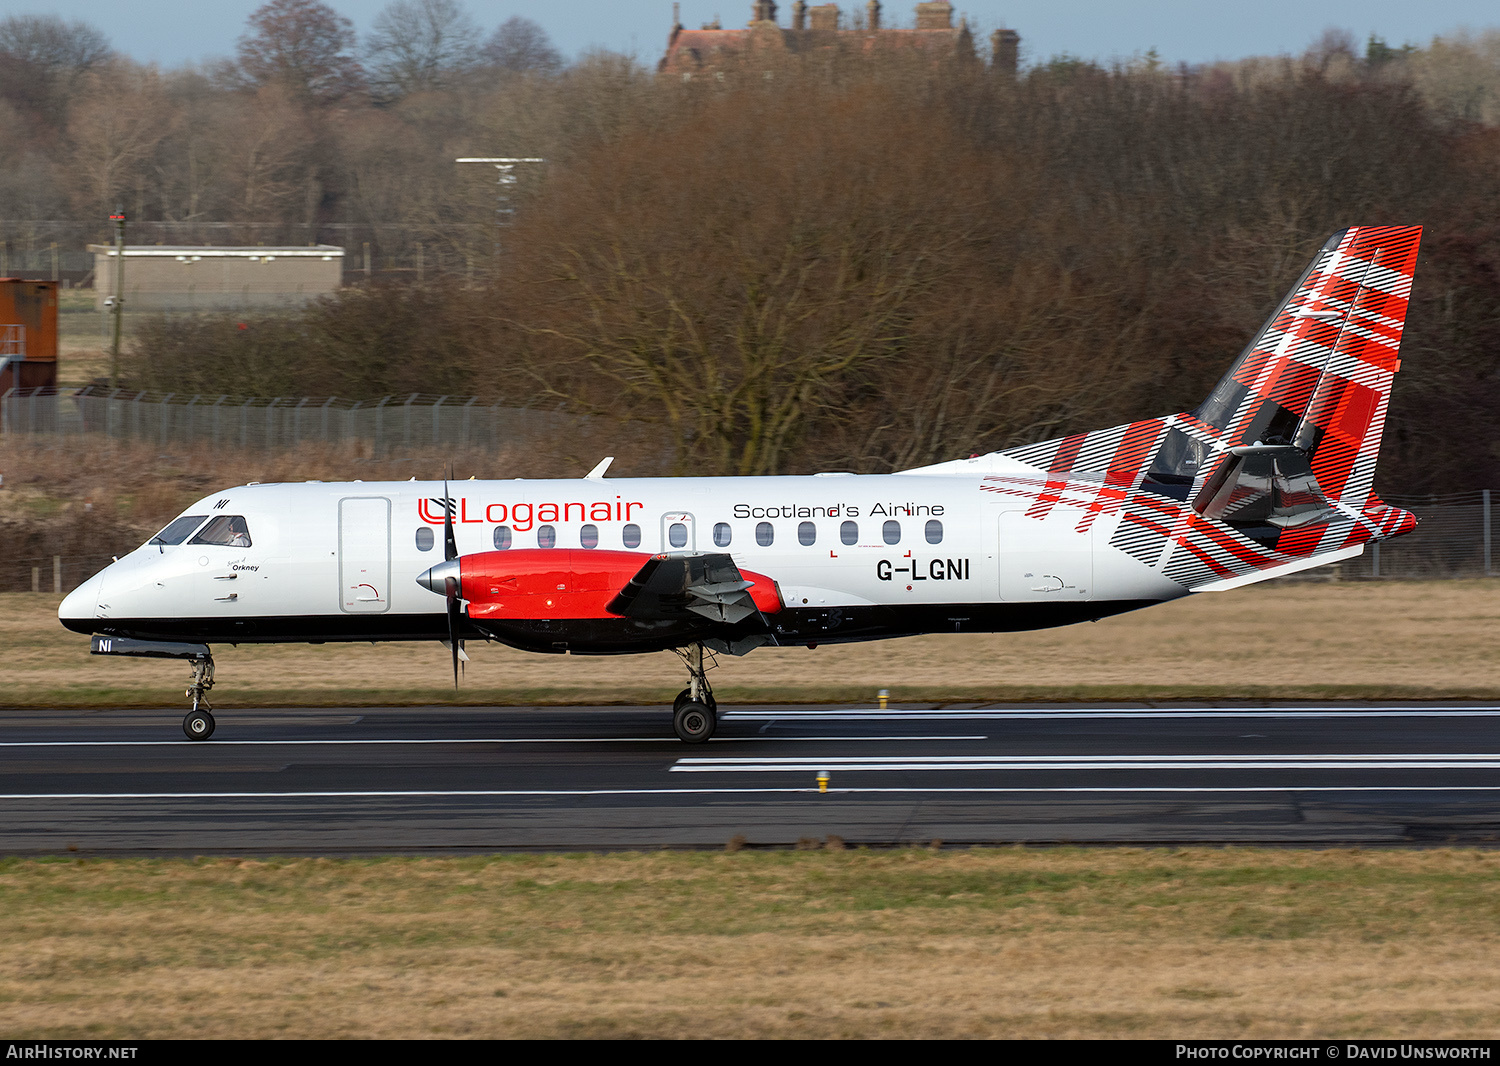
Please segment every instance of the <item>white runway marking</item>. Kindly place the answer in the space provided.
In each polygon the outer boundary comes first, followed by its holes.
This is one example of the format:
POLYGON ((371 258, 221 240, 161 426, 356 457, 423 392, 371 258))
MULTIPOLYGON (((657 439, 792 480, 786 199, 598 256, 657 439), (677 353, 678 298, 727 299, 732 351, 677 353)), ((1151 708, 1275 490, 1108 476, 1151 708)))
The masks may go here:
POLYGON ((1500 707, 1484 706, 1450 707, 1415 705, 1391 707, 1348 709, 1336 706, 1313 706, 1297 708, 1181 708, 1170 710, 1114 708, 1102 710, 1065 709, 985 710, 808 709, 727 711, 719 717, 721 721, 759 722, 812 720, 829 721, 998 720, 1105 720, 1238 719, 1420 718, 1500 717, 1500 707))
MULTIPOLYGON (((711 795, 820 794, 815 786, 799 787, 540 790, 408 790, 358 791, 71 793, 28 793, 0 794, 0 800, 145 800, 463 798, 711 795)), ((1500 786, 1389 786, 1082 786, 1034 787, 829 787, 828 794, 1218 794, 1291 793, 1367 793, 1485 792, 1500 791, 1500 786)))
MULTIPOLYGON (((654 737, 588 738, 351 739, 262 740, 232 739, 206 741, 174 740, 136 741, 22 741, 0 742, 0 748, 153 747, 191 747, 203 750, 227 746, 409 745, 510 745, 608 743, 680 743, 675 735, 654 737)), ((986 735, 929 735, 903 736, 819 736, 790 738, 758 736, 711 738, 714 743, 730 742, 853 741, 975 741, 989 739, 986 735)))
POLYGON ((1320 754, 1063 756, 1057 755, 1013 756, 864 757, 846 756, 765 758, 741 757, 689 757, 676 760, 669 772, 706 773, 857 771, 935 771, 1070 770, 1337 769, 1500 769, 1500 754, 1417 753, 1413 754, 1320 754))

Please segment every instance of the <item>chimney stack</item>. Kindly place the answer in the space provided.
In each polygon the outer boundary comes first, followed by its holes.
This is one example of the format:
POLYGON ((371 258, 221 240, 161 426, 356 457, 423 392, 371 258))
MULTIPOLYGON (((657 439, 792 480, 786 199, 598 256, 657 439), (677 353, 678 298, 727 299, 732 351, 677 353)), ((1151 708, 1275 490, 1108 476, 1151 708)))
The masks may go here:
POLYGON ((810 23, 810 28, 815 31, 835 31, 839 30, 840 14, 838 6, 834 3, 826 3, 809 9, 810 23))
POLYGON ((792 29, 799 31, 806 29, 808 5, 804 0, 796 0, 792 9, 792 29))
POLYGON ((755 0, 752 23, 766 21, 775 22, 777 15, 777 5, 774 0, 755 0))
POLYGON ((869 29, 874 30, 880 29, 881 7, 880 0, 869 0, 867 5, 868 25, 869 29))
POLYGON ((1018 56, 1020 37, 1016 31, 1009 29, 999 29, 991 36, 992 58, 992 66, 995 71, 1011 78, 1017 77, 1018 69, 1018 56))
POLYGON ((924 2, 916 4, 916 30, 940 30, 952 28, 952 4, 946 0, 933 0, 933 2, 924 2))

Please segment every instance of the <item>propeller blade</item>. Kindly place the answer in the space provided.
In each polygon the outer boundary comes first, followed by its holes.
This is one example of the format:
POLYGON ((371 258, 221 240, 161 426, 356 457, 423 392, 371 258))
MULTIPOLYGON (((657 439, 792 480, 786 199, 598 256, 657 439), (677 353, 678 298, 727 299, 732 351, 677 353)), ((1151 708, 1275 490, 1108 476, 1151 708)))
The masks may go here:
POLYGON ((458 554, 453 523, 453 511, 456 505, 449 494, 449 483, 445 478, 444 487, 444 528, 445 560, 451 560, 457 558, 458 554))
POLYGON ((459 629, 459 618, 460 604, 458 579, 450 576, 445 579, 446 607, 449 641, 452 657, 455 688, 459 686, 459 658, 460 652, 459 629))

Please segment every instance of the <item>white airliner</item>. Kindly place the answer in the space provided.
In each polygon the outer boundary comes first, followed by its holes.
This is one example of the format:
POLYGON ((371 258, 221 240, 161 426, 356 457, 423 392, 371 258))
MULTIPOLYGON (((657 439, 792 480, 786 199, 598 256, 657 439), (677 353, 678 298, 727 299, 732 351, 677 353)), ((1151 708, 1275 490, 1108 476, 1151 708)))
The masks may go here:
POLYGON ((677 650, 690 679, 674 706, 674 729, 685 742, 705 742, 716 729, 716 705, 704 671, 704 651, 742 655, 762 645, 813 645, 919 634, 1026 630, 1101 618, 1198 592, 1221 591, 1358 555, 1366 544, 1414 529, 1415 517, 1379 501, 1371 487, 1420 239, 1420 227, 1355 227, 1334 235, 1204 403, 1195 410, 888 475, 606 479, 607 459, 585 478, 568 480, 251 484, 218 491, 190 507, 147 543, 83 583, 59 607, 63 625, 92 635, 94 653, 184 658, 194 669, 185 734, 204 740, 215 730, 206 695, 213 682, 212 643, 442 640, 451 646, 455 672, 465 639, 488 639, 531 651, 600 654, 677 650))

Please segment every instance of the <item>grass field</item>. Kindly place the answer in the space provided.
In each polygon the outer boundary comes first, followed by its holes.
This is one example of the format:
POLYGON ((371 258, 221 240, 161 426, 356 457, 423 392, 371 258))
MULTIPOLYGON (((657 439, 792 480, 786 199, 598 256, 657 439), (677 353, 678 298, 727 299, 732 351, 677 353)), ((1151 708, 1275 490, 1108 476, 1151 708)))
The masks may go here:
MULTIPOLYGON (((1107 620, 1034 633, 930 636, 858 645, 760 649, 741 659, 723 657, 712 677, 718 697, 727 701, 867 701, 885 687, 900 701, 933 701, 1215 698, 1494 698, 1500 695, 1500 582, 1479 581, 1289 584, 1202 595, 1107 620)), ((215 648, 219 683, 215 706, 423 704, 659 703, 681 689, 683 669, 671 653, 621 657, 551 656, 522 653, 497 645, 471 644, 464 685, 454 693, 446 649, 435 643, 215 648)), ((56 620, 57 596, 0 593, 0 705, 170 705, 177 701, 188 672, 180 662, 90 657, 87 638, 61 629, 56 620)))
POLYGON ((0 1029, 14 1038, 568 1036, 1424 1037, 1493 1036, 1500 1019, 1496 997, 1500 855, 1494 852, 1282 852, 1245 849, 932 851, 921 849, 352 860, 16 860, 0 863, 7 950, 0 957, 0 1029))

